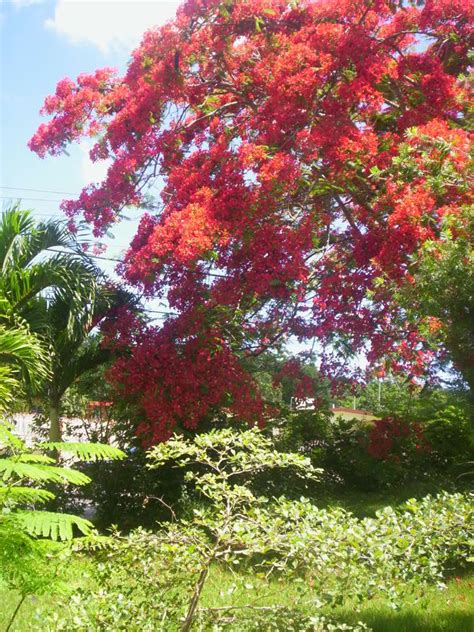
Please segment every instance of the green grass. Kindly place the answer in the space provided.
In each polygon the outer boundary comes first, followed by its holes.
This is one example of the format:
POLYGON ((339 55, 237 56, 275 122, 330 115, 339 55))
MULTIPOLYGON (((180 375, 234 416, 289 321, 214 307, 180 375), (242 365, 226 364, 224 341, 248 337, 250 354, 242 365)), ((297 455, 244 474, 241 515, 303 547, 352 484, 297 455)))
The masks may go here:
MULTIPOLYGON (((447 590, 432 586, 415 602, 414 598, 406 598, 401 602, 399 610, 392 610, 385 600, 375 599, 362 605, 359 612, 354 612, 354 604, 332 610, 322 610, 323 614, 329 618, 348 623, 364 622, 376 632, 474 632, 474 627, 474 573, 461 578, 454 578, 448 582, 447 590)), ((272 582, 269 590, 260 579, 249 576, 247 587, 233 591, 234 582, 231 574, 215 567, 203 597, 202 606, 222 607, 231 605, 237 608, 251 603, 255 606, 268 606, 274 604, 291 608, 300 600, 304 600, 294 583, 272 582)), ((60 613, 62 608, 61 599, 45 595, 39 598, 29 597, 24 603, 12 631, 21 632, 42 631, 42 614, 56 610, 60 613)), ((0 632, 4 631, 8 621, 20 598, 17 594, 0 588, 0 632)), ((78 566, 76 570, 70 569, 71 575, 84 573, 84 566, 78 566)))
MULTIPOLYGON (((323 608, 320 612, 330 619, 354 624, 361 620, 376 632, 474 632, 474 572, 463 577, 453 578, 449 581, 446 588, 431 586, 422 593, 404 597, 395 611, 385 599, 375 599, 365 602, 358 610, 355 603, 332 609, 323 608)), ((249 576, 246 588, 234 588, 235 584, 231 575, 215 567, 202 600, 202 606, 218 608, 229 605, 237 609, 249 604, 259 607, 275 604, 292 608, 298 603, 304 612, 304 602, 315 596, 310 593, 303 594, 293 582, 277 581, 265 586, 262 580, 249 576)))
MULTIPOLYGON (((58 606, 58 597, 43 595, 40 597, 28 596, 23 603, 19 611, 11 630, 17 632, 36 631, 40 632, 42 629, 41 625, 42 613, 54 611, 58 606)), ((4 632, 21 597, 15 592, 0 588, 0 631, 4 632)))
MULTIPOLYGON (((60 612, 64 609, 64 598, 57 594, 43 594, 38 596, 30 595, 23 602, 10 632, 42 632, 47 629, 42 625, 45 613, 60 612)), ((62 571, 60 576, 63 594, 67 594, 73 589, 87 585, 89 564, 80 558, 69 560, 65 566, 61 567, 62 571)), ((5 631, 13 613, 20 602, 21 597, 17 592, 9 590, 0 581, 0 632, 5 631)))
POLYGON ((337 610, 337 617, 344 621, 351 622, 362 620, 376 632, 474 632, 474 575, 469 575, 462 578, 452 579, 445 590, 435 587, 430 587, 422 597, 415 603, 409 599, 403 601, 399 610, 392 610, 386 602, 376 600, 363 605, 361 612, 356 615, 347 608, 337 610))
POLYGON ((376 491, 363 491, 340 488, 331 492, 325 491, 323 487, 319 496, 315 496, 312 500, 317 506, 330 508, 335 507, 341 507, 353 513, 359 518, 368 517, 373 517, 377 511, 382 509, 387 506, 396 507, 404 503, 411 498, 416 498, 420 499, 430 494, 435 495, 442 491, 458 491, 458 489, 451 489, 437 482, 423 481, 404 485, 398 488, 376 491))

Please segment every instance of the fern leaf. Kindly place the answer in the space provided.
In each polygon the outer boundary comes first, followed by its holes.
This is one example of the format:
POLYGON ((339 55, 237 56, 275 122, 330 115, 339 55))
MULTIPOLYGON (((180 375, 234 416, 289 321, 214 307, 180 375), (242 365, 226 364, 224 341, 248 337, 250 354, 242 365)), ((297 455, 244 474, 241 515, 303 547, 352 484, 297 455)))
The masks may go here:
POLYGON ((27 487, 20 487, 13 486, 9 487, 0 487, 0 505, 7 499, 16 503, 43 503, 55 498, 54 494, 48 490, 38 489, 27 487))
POLYGON ((41 511, 23 511, 13 514, 13 520, 21 529, 33 536, 40 537, 49 538, 53 540, 71 540, 73 537, 73 528, 76 527, 79 531, 85 535, 89 534, 94 527, 91 522, 83 518, 69 514, 41 511))
POLYGON ((10 459, 0 459, 0 475, 3 471, 3 481, 16 477, 21 479, 27 478, 33 481, 48 481, 64 483, 71 483, 77 485, 84 485, 90 482, 90 478, 81 472, 68 468, 54 466, 46 464, 32 464, 10 459))
POLYGON ((26 452, 16 457, 16 462, 33 463, 54 464, 56 460, 46 455, 35 453, 26 453, 26 452))
POLYGON ((42 449, 51 450, 56 450, 72 454, 77 458, 84 461, 103 460, 115 460, 122 459, 126 456, 123 451, 115 447, 106 444, 96 443, 84 443, 62 442, 49 442, 41 444, 42 449))

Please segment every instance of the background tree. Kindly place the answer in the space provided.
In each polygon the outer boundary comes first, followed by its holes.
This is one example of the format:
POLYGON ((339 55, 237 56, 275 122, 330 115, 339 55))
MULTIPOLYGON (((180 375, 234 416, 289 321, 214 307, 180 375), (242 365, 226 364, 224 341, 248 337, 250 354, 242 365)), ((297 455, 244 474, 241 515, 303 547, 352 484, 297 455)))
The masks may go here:
POLYGON ((452 362, 469 387, 472 396, 474 396, 474 218, 473 207, 469 207, 459 216, 450 216, 443 222, 440 240, 426 242, 416 262, 415 283, 400 290, 400 301, 412 320, 418 319, 422 324, 425 337, 446 353, 441 354, 441 360, 452 362))

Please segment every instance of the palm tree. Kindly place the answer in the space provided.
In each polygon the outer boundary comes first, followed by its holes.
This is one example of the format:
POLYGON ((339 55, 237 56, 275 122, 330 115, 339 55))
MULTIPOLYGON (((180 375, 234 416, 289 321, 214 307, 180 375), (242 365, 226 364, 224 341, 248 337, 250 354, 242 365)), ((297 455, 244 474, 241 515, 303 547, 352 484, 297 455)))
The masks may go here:
MULTIPOLYGON (((49 367, 48 356, 45 349, 37 336, 31 334, 26 324, 18 322, 14 325, 0 325, 0 413, 4 413, 21 390, 23 384, 28 384, 30 392, 38 389, 40 385, 49 375, 49 367)), ((0 310, 2 305, 0 300, 0 310)))
POLYGON ((36 318, 45 324, 41 334, 50 349, 51 359, 51 374, 43 383, 42 396, 48 407, 50 424, 50 441, 61 441, 60 413, 62 398, 69 387, 83 374, 107 362, 111 357, 111 352, 100 345, 100 338, 93 332, 105 319, 110 318, 115 308, 125 305, 133 305, 134 301, 130 294, 102 282, 89 286, 89 295, 85 294, 82 286, 82 304, 79 304, 75 297, 68 293, 58 293, 51 299, 40 298, 35 301, 36 318))
POLYGON ((12 327, 16 318, 28 324, 30 331, 41 339, 46 347, 50 358, 50 373, 44 376, 39 394, 48 408, 50 424, 49 434, 52 441, 59 441, 61 436, 60 423, 60 412, 61 400, 66 390, 79 376, 109 359, 109 352, 101 348, 92 331, 109 313, 114 306, 134 303, 132 296, 111 286, 104 275, 83 251, 75 235, 68 230, 64 222, 58 220, 36 223, 31 213, 22 209, 16 204, 6 209, 0 219, 0 322, 5 323, 5 328, 12 327))
POLYGON ((75 235, 68 230, 64 222, 58 220, 36 223, 30 211, 20 209, 17 203, 4 210, 0 219, 0 296, 8 302, 11 313, 22 315, 24 311, 29 309, 29 301, 40 293, 49 289, 53 292, 61 291, 68 292, 74 288, 75 297, 81 302, 81 293, 77 291, 81 281, 83 285, 87 285, 96 273, 97 269, 91 258, 85 254, 75 235))

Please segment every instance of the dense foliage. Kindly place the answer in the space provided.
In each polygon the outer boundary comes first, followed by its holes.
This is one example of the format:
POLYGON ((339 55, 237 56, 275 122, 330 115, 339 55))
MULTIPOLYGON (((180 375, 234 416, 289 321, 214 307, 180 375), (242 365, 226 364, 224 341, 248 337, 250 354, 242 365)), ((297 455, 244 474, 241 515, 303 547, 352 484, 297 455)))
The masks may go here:
MULTIPOLYGON (((346 488, 375 492, 382 489, 400 489, 401 485, 424 484, 429 491, 439 485, 444 489, 457 489, 469 484, 470 480, 463 477, 471 470, 469 463, 474 461, 474 430, 469 409, 460 402, 456 405, 452 396, 443 401, 442 392, 439 400, 414 396, 412 410, 407 411, 405 399, 388 402, 391 414, 381 413, 379 418, 372 421, 340 416, 317 410, 293 411, 274 422, 275 441, 283 450, 298 450, 311 458, 312 463, 324 469, 324 486, 334 489, 346 488)), ((269 485, 277 485, 287 493, 303 491, 292 483, 285 487, 285 481, 273 478, 269 485)), ((311 496, 317 499, 318 489, 312 489, 311 496)))
POLYGON ((166 297, 172 313, 161 328, 140 328, 125 317, 117 338, 134 343, 132 354, 117 362, 110 376, 139 404, 149 420, 139 428, 149 442, 169 438, 176 423, 192 428, 217 406, 225 406, 247 421, 261 418, 265 408, 244 360, 294 335, 303 340, 317 338, 323 343, 321 373, 351 378, 346 356, 363 350, 371 368, 383 363, 417 377, 446 350, 469 383, 472 369, 472 298, 459 309, 450 295, 466 296, 464 274, 469 275, 469 261, 456 255, 462 274, 449 276, 451 252, 444 241, 472 241, 469 147, 467 127, 469 47, 473 8, 467 0, 432 0, 416 2, 334 0, 323 2, 188 0, 178 11, 176 21, 146 33, 122 78, 107 68, 60 81, 54 95, 47 97, 42 112, 52 119, 38 129, 29 146, 41 156, 64 152, 68 144, 89 135, 96 139, 91 158, 112 160, 104 182, 86 186, 77 200, 63 201, 63 209, 73 221, 82 213, 99 235, 119 220, 125 205, 139 205, 147 209, 121 269, 125 278, 150 295, 166 297), (437 276, 448 307, 433 311, 428 293, 410 311, 400 297, 412 284, 423 296, 430 271, 425 255, 442 262, 447 274, 437 276), (159 201, 152 196, 158 178, 165 180, 159 201), (426 330, 445 332, 434 346, 426 330))

